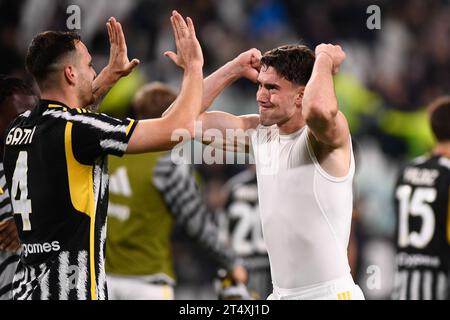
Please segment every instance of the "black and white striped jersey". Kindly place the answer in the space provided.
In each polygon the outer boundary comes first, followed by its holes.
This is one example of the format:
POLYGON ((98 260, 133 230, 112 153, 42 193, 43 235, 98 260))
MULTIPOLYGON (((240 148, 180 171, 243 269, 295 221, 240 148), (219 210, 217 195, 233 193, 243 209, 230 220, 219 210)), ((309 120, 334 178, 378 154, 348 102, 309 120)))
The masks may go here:
POLYGON ((17 265, 19 258, 20 257, 16 254, 4 251, 0 251, 0 300, 12 300, 12 283, 15 271, 16 271, 17 265))
POLYGON ((449 200, 450 186, 450 159, 439 156, 418 158, 404 168, 399 175, 395 191, 395 199, 397 219, 396 237, 397 241, 396 272, 393 299, 410 300, 449 299, 450 249, 450 204, 449 200))
MULTIPOLYGON (((19 255, 0 250, 0 300, 12 300, 12 283, 13 277, 17 266, 17 262, 19 259, 19 255)), ((0 197, 0 222, 5 221, 12 218, 12 210, 9 196, 9 192, 6 184, 6 180, 3 168, 3 164, 4 163, 0 162, 0 190, 1 188, 0 197)))
POLYGON ((268 256, 262 233, 261 222, 259 214, 259 205, 256 172, 251 169, 247 169, 234 176, 225 184, 224 188, 229 195, 228 200, 226 205, 227 221, 225 225, 227 227, 228 241, 237 255, 247 261, 248 268, 264 268, 269 266, 268 256))
POLYGON ((130 138, 137 122, 129 119, 123 121, 82 109, 72 109, 58 102, 41 100, 37 108, 18 117, 9 128, 5 143, 4 166, 7 184, 9 188, 14 216, 22 245, 22 252, 17 271, 14 278, 13 291, 14 299, 107 299, 107 292, 104 265, 108 192, 107 154, 120 156, 125 152, 130 138))
POLYGON ((221 224, 228 242, 241 260, 248 271, 249 277, 247 286, 250 292, 258 298, 265 299, 273 290, 270 269, 270 263, 263 237, 259 209, 258 192, 256 172, 253 168, 249 168, 234 176, 225 184, 224 188, 229 195, 226 207, 226 211, 221 224))

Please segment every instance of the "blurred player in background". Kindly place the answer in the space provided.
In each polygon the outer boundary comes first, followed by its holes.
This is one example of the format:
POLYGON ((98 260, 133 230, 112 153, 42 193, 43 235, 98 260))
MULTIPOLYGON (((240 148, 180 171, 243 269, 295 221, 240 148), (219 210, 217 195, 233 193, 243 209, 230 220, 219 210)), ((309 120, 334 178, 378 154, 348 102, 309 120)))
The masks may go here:
POLYGON ((139 64, 138 60, 129 60, 124 36, 121 25, 112 17, 107 24, 111 47, 109 63, 97 77, 93 67, 91 56, 77 34, 70 32, 44 32, 34 38, 29 48, 27 56, 27 67, 38 83, 42 99, 34 110, 20 116, 9 127, 5 145, 4 168, 7 183, 10 188, 12 206, 23 251, 13 282, 13 294, 15 299, 57 299, 64 300, 107 299, 106 275, 104 268, 108 195, 108 183, 107 154, 120 156, 126 153, 139 153, 172 148, 177 143, 171 139, 173 132, 180 128, 192 136, 194 122, 201 108, 203 55, 197 39, 192 21, 184 18, 174 11, 171 18, 177 52, 170 52, 172 60, 184 70, 182 88, 178 98, 173 105, 173 111, 160 119, 136 121, 131 119, 121 120, 92 112, 84 108, 96 102, 122 77, 127 75, 139 64))
POLYGON ((392 298, 403 300, 435 300, 450 299, 449 283, 450 275, 450 115, 450 95, 435 100, 428 108, 431 127, 437 142, 431 155, 425 155, 415 159, 400 172, 395 189, 395 201, 397 212, 397 227, 396 231, 397 247, 395 285, 392 298))
MULTIPOLYGON (((110 179, 110 202, 108 208, 109 222, 108 220, 106 269, 108 278, 109 299, 173 299, 176 280, 173 263, 171 237, 175 224, 181 225, 189 237, 195 240, 215 257, 221 266, 229 270, 235 279, 242 283, 246 280, 246 272, 237 263, 233 250, 224 243, 220 243, 217 220, 213 213, 207 210, 195 180, 191 166, 186 164, 176 164, 172 161, 170 153, 160 152, 137 155, 129 155, 121 158, 109 157, 110 179)), ((176 94, 168 86, 155 82, 145 86, 136 93, 133 104, 133 110, 138 120, 160 118, 163 113, 176 99, 176 94)))
POLYGON ((254 165, 250 165, 248 168, 234 176, 225 184, 224 190, 228 195, 228 199, 221 218, 221 228, 225 237, 224 241, 228 243, 234 251, 241 259, 248 273, 248 278, 247 287, 251 296, 256 299, 266 299, 272 291, 272 284, 270 272, 270 266, 266 248, 263 237, 259 209, 256 169, 254 165))
POLYGON ((12 282, 19 258, 20 243, 15 222, 14 222, 9 190, 6 185, 6 181, 3 166, 3 156, 5 133, 6 129, 13 120, 20 114, 34 108, 37 103, 38 99, 33 92, 31 87, 20 79, 0 76, 0 300, 8 300, 12 299, 12 282))

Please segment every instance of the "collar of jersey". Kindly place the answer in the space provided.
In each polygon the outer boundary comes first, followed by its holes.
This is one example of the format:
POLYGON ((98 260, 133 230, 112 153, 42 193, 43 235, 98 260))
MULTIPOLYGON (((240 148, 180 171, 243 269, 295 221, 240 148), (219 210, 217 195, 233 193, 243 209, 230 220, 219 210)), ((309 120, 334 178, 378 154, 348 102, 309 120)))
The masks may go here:
POLYGON ((59 109, 66 110, 71 109, 66 105, 58 101, 52 100, 41 99, 40 101, 40 105, 45 109, 59 109))
POLYGON ((281 140, 291 140, 296 138, 305 130, 306 126, 303 126, 303 127, 292 133, 288 134, 281 134, 280 132, 279 136, 281 140))

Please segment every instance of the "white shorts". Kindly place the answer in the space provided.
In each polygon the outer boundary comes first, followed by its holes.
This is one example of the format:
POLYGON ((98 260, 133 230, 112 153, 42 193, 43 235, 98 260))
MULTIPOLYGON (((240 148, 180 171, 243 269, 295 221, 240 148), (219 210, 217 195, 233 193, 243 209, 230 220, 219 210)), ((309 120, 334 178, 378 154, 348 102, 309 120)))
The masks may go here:
POLYGON ((350 274, 349 276, 305 287, 290 289, 285 289, 274 286, 274 292, 267 298, 270 300, 365 300, 363 293, 359 286, 355 284, 350 274))
POLYGON ((111 300, 174 300, 174 290, 172 286, 168 284, 154 284, 144 280, 128 277, 122 277, 114 275, 115 276, 107 275, 108 297, 111 300))

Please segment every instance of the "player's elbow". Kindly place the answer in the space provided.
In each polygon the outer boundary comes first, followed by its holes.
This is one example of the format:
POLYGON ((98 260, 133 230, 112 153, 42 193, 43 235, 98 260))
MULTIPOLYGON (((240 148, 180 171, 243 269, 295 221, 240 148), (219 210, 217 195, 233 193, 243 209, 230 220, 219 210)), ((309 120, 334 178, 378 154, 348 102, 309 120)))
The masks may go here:
POLYGON ((318 100, 312 100, 303 105, 302 113, 304 118, 307 123, 314 122, 328 122, 332 121, 336 117, 338 113, 338 109, 337 104, 329 105, 325 105, 322 101, 318 100))
POLYGON ((173 112, 175 113, 170 113, 165 117, 162 118, 162 126, 165 132, 169 131, 172 135, 176 135, 182 131, 184 137, 187 135, 191 138, 195 137, 194 136, 194 131, 196 119, 193 115, 191 117, 188 113, 173 112))

